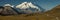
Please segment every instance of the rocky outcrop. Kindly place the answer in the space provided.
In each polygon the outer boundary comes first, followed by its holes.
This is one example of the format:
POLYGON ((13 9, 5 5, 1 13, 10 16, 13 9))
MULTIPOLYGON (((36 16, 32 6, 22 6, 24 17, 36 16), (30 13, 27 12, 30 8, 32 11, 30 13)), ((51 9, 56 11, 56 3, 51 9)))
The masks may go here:
POLYGON ((0 14, 3 15, 17 15, 18 13, 11 8, 13 7, 8 6, 2 7, 4 6, 0 6, 0 14))

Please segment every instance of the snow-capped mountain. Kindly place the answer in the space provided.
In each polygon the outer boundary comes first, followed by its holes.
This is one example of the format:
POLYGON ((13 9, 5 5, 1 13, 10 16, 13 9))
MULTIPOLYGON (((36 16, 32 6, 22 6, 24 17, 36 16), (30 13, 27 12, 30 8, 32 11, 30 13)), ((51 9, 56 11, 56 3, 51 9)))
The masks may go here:
POLYGON ((37 11, 41 11, 39 7, 37 6, 36 6, 30 2, 24 2, 20 4, 15 7, 18 8, 22 10, 29 10, 32 11, 30 10, 37 11))
POLYGON ((13 8, 14 6, 15 5, 6 4, 2 7, 9 6, 13 8))

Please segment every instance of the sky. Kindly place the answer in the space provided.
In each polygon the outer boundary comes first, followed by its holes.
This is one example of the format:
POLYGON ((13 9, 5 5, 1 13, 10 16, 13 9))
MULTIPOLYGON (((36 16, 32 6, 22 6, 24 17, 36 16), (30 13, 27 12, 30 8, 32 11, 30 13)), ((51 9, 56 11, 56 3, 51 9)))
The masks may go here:
POLYGON ((60 5, 60 0, 0 0, 0 6, 4 6, 2 5, 7 4, 15 5, 15 6, 22 3, 23 2, 31 2, 38 5, 43 8, 47 10, 50 10, 58 5, 60 5))

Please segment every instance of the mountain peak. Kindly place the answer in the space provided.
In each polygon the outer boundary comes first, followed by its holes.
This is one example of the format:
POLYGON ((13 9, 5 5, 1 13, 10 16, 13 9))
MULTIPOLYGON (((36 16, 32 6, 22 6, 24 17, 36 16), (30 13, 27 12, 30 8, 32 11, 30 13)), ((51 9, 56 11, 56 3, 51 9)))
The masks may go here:
POLYGON ((12 6, 10 4, 6 4, 3 6, 12 6))
POLYGON ((36 6, 30 2, 23 2, 23 3, 16 6, 16 8, 25 9, 31 8, 35 9, 39 9, 37 10, 40 11, 40 8, 37 6, 36 6))
POLYGON ((13 7, 15 6, 10 4, 6 4, 2 7, 13 7))

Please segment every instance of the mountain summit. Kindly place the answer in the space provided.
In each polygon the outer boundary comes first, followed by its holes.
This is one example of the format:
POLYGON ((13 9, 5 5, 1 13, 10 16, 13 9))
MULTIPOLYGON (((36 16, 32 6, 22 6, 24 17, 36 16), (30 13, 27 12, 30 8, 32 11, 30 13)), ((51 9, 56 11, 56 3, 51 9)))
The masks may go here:
POLYGON ((37 6, 36 6, 30 2, 24 2, 20 4, 15 7, 23 10, 31 10, 40 11, 40 8, 37 6))

